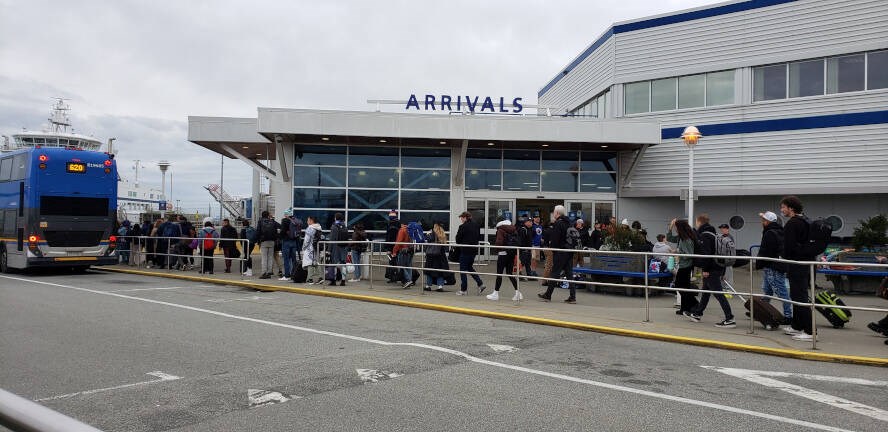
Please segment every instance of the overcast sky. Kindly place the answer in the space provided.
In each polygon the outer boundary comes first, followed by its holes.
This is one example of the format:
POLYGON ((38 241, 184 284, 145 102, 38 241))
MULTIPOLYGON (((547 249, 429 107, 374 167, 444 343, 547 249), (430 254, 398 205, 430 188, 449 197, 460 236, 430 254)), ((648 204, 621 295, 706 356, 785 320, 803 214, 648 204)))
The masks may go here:
MULTIPOLYGON (((202 185, 219 182, 219 155, 187 142, 187 115, 255 117, 258 106, 316 109, 370 110, 367 99, 405 99, 412 93, 458 94, 523 97, 526 104, 535 103, 538 90, 613 23, 714 3, 710 0, 430 1, 166 1, 84 1, 0 0, 0 133, 8 135, 26 127, 35 131, 45 125, 53 97, 69 97, 75 131, 100 138, 116 137, 120 174, 132 178, 132 161, 139 158, 147 168, 140 176, 142 182, 161 186, 157 160, 170 159, 174 181, 173 199, 189 210, 206 209, 211 200, 202 185)), ((226 159, 225 188, 235 195, 249 195, 251 172, 239 161, 226 159)))

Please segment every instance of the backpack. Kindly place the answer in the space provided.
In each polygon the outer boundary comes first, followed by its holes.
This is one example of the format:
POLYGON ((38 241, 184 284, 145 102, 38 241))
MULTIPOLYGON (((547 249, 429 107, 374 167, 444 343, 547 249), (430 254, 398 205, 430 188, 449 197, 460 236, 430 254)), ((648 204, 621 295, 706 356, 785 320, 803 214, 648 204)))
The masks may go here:
POLYGON ((256 243, 257 241, 257 232, 255 228, 251 226, 249 226, 244 229, 245 238, 251 243, 256 243))
POLYGON ((267 241, 272 240, 278 235, 275 228, 274 222, 269 219, 261 219, 259 225, 259 231, 263 240, 267 241))
MULTIPOLYGON (((737 253, 734 241, 730 236, 724 235, 720 235, 715 237, 715 254, 722 256, 737 256, 737 253)), ((737 259, 727 258, 717 258, 713 260, 718 266, 725 267, 729 267, 733 266, 737 259)))
POLYGON ((426 237, 422 227, 418 222, 410 222, 407 227, 408 234, 410 238, 413 243, 426 243, 426 237))
POLYGON ((293 219, 289 225, 289 229, 287 232, 287 237, 290 239, 298 239, 301 233, 303 224, 301 220, 297 218, 293 219))
POLYGON ((215 249, 216 243, 214 236, 214 231, 208 231, 204 230, 203 240, 202 245, 203 250, 210 250, 215 249))
POLYGON ((321 241, 322 240, 324 236, 321 230, 315 230, 315 235, 313 236, 311 245, 313 250, 318 250, 318 245, 320 240, 321 241))
MULTIPOLYGON (((335 223, 331 228, 331 241, 348 241, 349 239, 348 233, 348 229, 341 223, 335 223)), ((346 245, 338 245, 343 247, 346 245)))
MULTIPOLYGON (((517 231, 511 233, 507 232, 504 232, 504 245, 507 246, 516 247, 520 246, 519 238, 517 231)), ((512 253, 517 252, 516 250, 510 250, 506 252, 512 253)))
POLYGON ((565 243, 565 249, 575 249, 580 246, 580 236, 579 232, 576 228, 572 226, 572 227, 568 228, 565 243))
POLYGON ((833 229, 831 225, 821 218, 812 221, 806 218, 804 218, 808 225, 808 241, 802 244, 800 250, 804 256, 815 257, 824 253, 831 238, 833 229))
POLYGON ((178 223, 166 222, 166 226, 163 231, 163 237, 182 237, 181 227, 178 223))

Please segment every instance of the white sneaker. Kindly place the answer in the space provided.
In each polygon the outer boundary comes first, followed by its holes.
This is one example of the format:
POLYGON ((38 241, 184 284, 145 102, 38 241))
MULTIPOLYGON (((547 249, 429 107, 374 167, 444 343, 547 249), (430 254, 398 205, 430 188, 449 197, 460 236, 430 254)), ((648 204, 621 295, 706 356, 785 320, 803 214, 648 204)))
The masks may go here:
POLYGON ((523 300, 523 295, 520 291, 516 291, 512 298, 512 301, 519 301, 523 300))
POLYGON ((351 283, 358 282, 361 280, 359 279, 349 279, 348 282, 351 283))
POLYGON ((499 300, 499 292, 497 291, 492 292, 492 293, 487 295, 486 297, 488 300, 492 300, 496 301, 499 300))
POLYGON ((277 280, 281 281, 285 281, 290 279, 289 278, 285 277, 281 277, 277 280))
POLYGON ((680 308, 681 304, 681 298, 679 293, 676 293, 675 295, 674 306, 680 308))
POLYGON ((459 296, 463 296, 467 295, 467 291, 463 291, 460 290, 456 291, 456 295, 459 296))
POLYGON ((780 327, 781 329, 786 335, 795 336, 800 334, 804 334, 804 332, 802 331, 797 330, 793 329, 790 325, 788 325, 780 327))
POLYGON ((792 336, 792 339, 796 341, 810 341, 814 340, 814 336, 803 332, 792 336))
POLYGON ((253 275, 252 271, 253 270, 249 269, 247 271, 242 274, 247 277, 252 277, 253 275))

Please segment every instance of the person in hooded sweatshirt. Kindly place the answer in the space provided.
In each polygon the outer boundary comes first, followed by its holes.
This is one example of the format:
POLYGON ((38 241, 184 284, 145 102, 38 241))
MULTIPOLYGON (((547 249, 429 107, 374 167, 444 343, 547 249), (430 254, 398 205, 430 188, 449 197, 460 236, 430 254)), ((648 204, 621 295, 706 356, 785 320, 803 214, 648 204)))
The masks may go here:
POLYGON ((215 249, 218 247, 220 234, 216 231, 212 222, 208 220, 204 224, 204 226, 198 234, 199 247, 203 258, 202 269, 201 273, 210 274, 214 274, 214 265, 213 256, 215 249))
POLYGON ((306 283, 322 284, 324 281, 323 273, 318 264, 317 257, 318 251, 316 247, 317 243, 316 238, 322 235, 322 229, 319 223, 317 223, 314 216, 307 216, 306 221, 307 226, 305 229, 305 235, 302 250, 302 266, 306 269, 307 273, 306 283))
MULTIPOLYGON (((700 302, 690 311, 683 312, 692 322, 700 322, 711 296, 715 296, 723 310, 725 316, 724 320, 716 323, 714 327, 725 328, 732 328, 736 327, 730 304, 723 294, 702 293, 700 302)), ((704 258, 700 266, 703 274, 703 290, 722 292, 722 278, 725 273, 724 268, 720 266, 711 258, 704 258)), ((697 230, 703 246, 703 255, 716 255, 716 229, 709 223, 710 219, 707 214, 700 214, 697 218, 697 230)))
MULTIPOLYGON (((497 254, 497 259, 496 278, 494 291, 485 297, 489 300, 499 300, 499 293, 502 282, 502 274, 509 275, 510 281, 515 291, 512 301, 519 301, 524 298, 518 289, 517 277, 513 276, 513 268, 517 253, 517 249, 507 248, 494 248, 497 254)), ((496 225, 496 236, 494 246, 506 246, 518 244, 517 231, 509 219, 499 218, 501 219, 496 225), (510 239, 515 240, 510 243, 510 239)))
MULTIPOLYGON (((783 228, 778 221, 777 215, 773 212, 767 211, 760 214, 763 231, 758 257, 779 258, 783 255, 783 241, 784 237, 783 228)), ((776 295, 785 300, 789 300, 789 291, 786 285, 786 266, 782 263, 761 260, 757 260, 754 268, 763 270, 763 280, 762 289, 764 294, 771 296, 776 295)), ((791 322, 792 316, 792 303, 783 302, 785 324, 791 322)), ((762 299, 766 302, 770 302, 770 299, 762 299)))

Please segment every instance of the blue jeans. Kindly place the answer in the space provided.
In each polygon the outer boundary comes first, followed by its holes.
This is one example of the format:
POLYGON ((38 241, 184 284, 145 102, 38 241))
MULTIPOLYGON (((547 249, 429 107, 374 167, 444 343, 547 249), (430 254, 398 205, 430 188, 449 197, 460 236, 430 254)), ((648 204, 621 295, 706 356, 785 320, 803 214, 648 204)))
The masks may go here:
POLYGON ((282 256, 284 271, 284 276, 288 277, 292 276, 293 267, 296 261, 297 261, 296 254, 299 253, 297 241, 295 239, 291 240, 282 240, 282 256))
MULTIPOLYGON (((789 293, 786 284, 786 274, 770 268, 764 268, 762 289, 764 294, 771 296, 776 296, 789 301, 789 293)), ((787 302, 783 302, 784 317, 788 318, 792 318, 792 305, 787 302)), ((762 299, 767 302, 770 302, 770 299, 762 299)))
POLYGON ((426 285, 434 285, 443 286, 445 281, 444 282, 444 277, 440 276, 434 278, 430 275, 426 275, 426 285))
POLYGON ((404 284, 412 281, 413 269, 406 267, 412 267, 414 254, 412 251, 407 251, 406 249, 402 249, 398 254, 397 259, 397 265, 406 268, 399 269, 402 271, 404 284))
POLYGON ((360 279, 362 274, 361 269, 362 269, 361 265, 361 260, 362 252, 353 250, 351 252, 352 264, 355 268, 354 275, 354 279, 360 279))
MULTIPOLYGON (((469 253, 463 250, 459 257, 459 270, 462 272, 477 272, 473 266, 473 265, 476 254, 469 253)), ((467 273, 460 273, 461 291, 467 291, 468 288, 467 273)), ((471 275, 479 287, 484 284, 478 275, 474 273, 471 275)))

